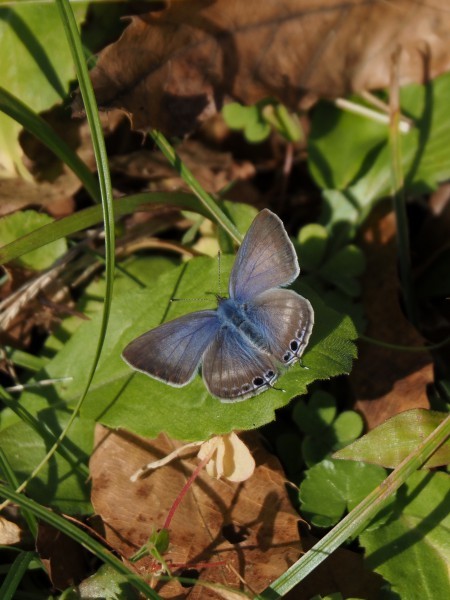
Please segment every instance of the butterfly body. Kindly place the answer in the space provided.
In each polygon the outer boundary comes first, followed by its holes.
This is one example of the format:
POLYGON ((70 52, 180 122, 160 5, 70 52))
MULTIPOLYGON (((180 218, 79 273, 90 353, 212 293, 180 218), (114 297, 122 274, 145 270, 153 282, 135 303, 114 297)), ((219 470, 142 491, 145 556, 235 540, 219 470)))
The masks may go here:
POLYGON ((222 328, 228 328, 238 336, 246 339, 252 345, 266 352, 270 351, 268 344, 257 325, 251 320, 252 308, 247 302, 241 303, 232 298, 220 298, 217 312, 217 316, 222 328))
POLYGON ((314 322, 314 314, 310 302, 294 291, 279 288, 292 282, 299 274, 298 258, 281 221, 274 213, 266 209, 257 215, 245 237, 236 257, 229 282, 229 298, 218 297, 218 310, 198 311, 163 324, 135 339, 124 349, 123 358, 133 368, 175 387, 184 386, 192 380, 200 366, 205 384, 210 393, 224 402, 240 401, 269 389, 284 370, 299 360, 308 342, 314 322))

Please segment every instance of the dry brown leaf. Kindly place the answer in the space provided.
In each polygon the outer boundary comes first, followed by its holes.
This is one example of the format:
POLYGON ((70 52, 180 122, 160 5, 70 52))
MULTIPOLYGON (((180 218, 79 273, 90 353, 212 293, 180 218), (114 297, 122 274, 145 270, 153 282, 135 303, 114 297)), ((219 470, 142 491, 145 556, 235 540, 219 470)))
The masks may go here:
MULTIPOLYGON (((194 140, 185 140, 177 148, 177 153, 183 162, 193 174, 203 188, 210 193, 218 193, 227 185, 238 179, 250 179, 255 173, 255 167, 248 161, 243 161, 239 164, 234 161, 231 153, 214 150, 194 140)), ((112 172, 139 180, 150 181, 153 185, 157 185, 158 190, 164 189, 190 189, 181 177, 177 175, 162 154, 145 149, 141 149, 131 153, 111 157, 110 164, 112 172)))
POLYGON ((53 586, 59 590, 63 590, 69 587, 77 584, 90 573, 88 566, 88 556, 87 552, 79 543, 48 524, 40 523, 36 543, 36 549, 51 581, 53 586))
MULTIPOLYGON (((166 10, 132 17, 129 25, 119 40, 104 50, 91 74, 98 102, 103 109, 120 108, 129 115, 135 129, 157 128, 167 133, 181 135, 193 130, 197 124, 217 111, 228 96, 248 105, 268 96, 276 98, 294 111, 317 97, 333 98, 354 92, 389 86, 390 57, 398 47, 402 49, 399 68, 400 83, 422 82, 447 70, 450 65, 449 31, 450 27, 450 8, 447 0, 422 1, 396 0, 283 0, 246 0, 172 0, 166 10)), ((83 107, 79 96, 74 103, 75 113, 83 107)))
MULTIPOLYGON (((365 342, 360 343, 359 359, 355 364, 350 377, 357 401, 356 406, 364 415, 370 429, 396 414, 412 408, 430 408, 426 393, 426 385, 433 380, 433 368, 431 358, 428 352, 406 352, 395 349, 389 349, 365 342)), ((423 339, 405 317, 400 307, 395 232, 395 219, 393 213, 380 217, 380 210, 375 211, 371 217, 364 236, 363 245, 367 258, 367 268, 363 280, 363 300, 369 323, 366 334, 372 338, 393 344, 411 347, 422 347, 425 343, 423 339)))
MULTIPOLYGON (((170 526, 170 549, 164 557, 178 576, 187 567, 199 571, 201 580, 225 585, 238 590, 243 588, 236 572, 246 581, 250 589, 260 591, 287 569, 301 554, 297 523, 299 518, 291 507, 284 485, 285 481, 277 459, 265 451, 252 434, 252 447, 257 466, 253 477, 241 484, 213 479, 203 471, 180 503, 170 526), (202 563, 212 563, 210 567, 202 567, 202 563)), ((154 529, 162 528, 170 509, 198 462, 194 460, 178 460, 151 473, 147 478, 131 484, 130 477, 139 468, 153 460, 161 459, 174 449, 174 444, 164 436, 148 441, 124 432, 111 432, 99 426, 96 432, 96 448, 90 462, 93 486, 92 500, 96 513, 102 517, 105 527, 105 536, 111 546, 127 559, 134 554, 148 539, 154 529)), ((183 588, 176 580, 168 583, 158 583, 156 588, 163 598, 179 598, 202 599, 231 597, 197 585, 193 588, 183 588)), ((136 563, 139 574, 150 576, 156 564, 147 558, 136 563)))
POLYGON ((4 216, 10 213, 27 208, 43 209, 55 218, 60 218, 72 213, 74 209, 74 204, 73 195, 80 187, 80 183, 75 175, 68 171, 53 183, 31 183, 19 178, 13 179, 0 179, 0 217, 4 216))
POLYGON ((23 528, 16 523, 7 519, 3 517, 0 517, 0 544, 5 546, 10 545, 17 544, 22 541, 23 532, 23 528))

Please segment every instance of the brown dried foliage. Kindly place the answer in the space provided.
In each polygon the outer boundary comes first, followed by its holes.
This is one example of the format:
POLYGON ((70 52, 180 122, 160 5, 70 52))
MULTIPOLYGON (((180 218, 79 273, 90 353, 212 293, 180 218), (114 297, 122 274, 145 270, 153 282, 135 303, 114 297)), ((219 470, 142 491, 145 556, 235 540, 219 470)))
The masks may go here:
MULTIPOLYGON (((128 114, 136 130, 155 128, 170 134, 181 135, 193 130, 199 122, 217 111, 227 98, 234 98, 247 105, 269 96, 277 99, 293 110, 310 105, 317 97, 334 98, 350 93, 389 86, 390 57, 400 47, 400 84, 428 80, 448 69, 450 62, 449 48, 450 8, 446 0, 436 0, 432 3, 406 0, 283 0, 263 0, 172 0, 165 10, 134 16, 120 39, 103 50, 91 75, 98 102, 103 109, 120 108, 128 114)), ((73 105, 76 112, 82 109, 81 101, 78 97, 73 105)))
MULTIPOLYGON (((254 475, 244 483, 239 484, 211 478, 204 472, 197 478, 177 509, 170 526, 170 548, 164 557, 175 574, 179 575, 188 567, 199 571, 201 580, 228 586, 235 589, 244 589, 237 573, 245 580, 250 589, 260 592, 298 559, 301 553, 297 524, 299 518, 293 509, 286 493, 284 476, 277 459, 265 451, 253 434, 251 447, 257 464, 254 475)), ((153 530, 162 528, 169 510, 198 463, 195 459, 178 460, 153 472, 147 477, 135 483, 130 482, 130 476, 149 461, 162 458, 174 449, 174 443, 162 435, 152 442, 124 432, 112 432, 98 426, 96 437, 96 448, 90 462, 93 486, 92 502, 96 511, 103 519, 106 538, 110 545, 125 558, 129 558, 147 541, 153 530)), ((176 580, 168 583, 159 582, 156 588, 163 598, 217 598, 216 593, 200 585, 184 589, 176 580)), ((136 563, 138 573, 150 578, 158 565, 149 557, 136 563)), ((228 598, 224 591, 220 596, 228 598)))

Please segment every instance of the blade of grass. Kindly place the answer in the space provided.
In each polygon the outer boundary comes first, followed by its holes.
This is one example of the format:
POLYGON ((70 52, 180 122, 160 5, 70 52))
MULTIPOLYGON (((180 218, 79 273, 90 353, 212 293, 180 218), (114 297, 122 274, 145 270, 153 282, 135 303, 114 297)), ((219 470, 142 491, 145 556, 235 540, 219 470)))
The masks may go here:
POLYGON ((150 134, 154 141, 174 169, 175 169, 197 197, 207 212, 206 216, 216 222, 236 243, 240 244, 242 240, 242 236, 228 217, 220 208, 213 198, 205 191, 193 175, 191 171, 187 168, 163 134, 159 131, 153 130, 150 134))
POLYGON ((399 128, 401 115, 400 106, 399 77, 399 69, 400 49, 392 56, 392 64, 390 94, 390 116, 389 141, 391 153, 392 181, 392 194, 393 206, 396 219, 397 243, 400 278, 407 317, 412 324, 417 324, 416 311, 413 289, 410 253, 409 233, 404 188, 404 182, 402 166, 402 158, 399 128))
POLYGON ((106 150, 96 102, 84 56, 81 40, 72 9, 68 0, 56 0, 73 59, 91 133, 93 146, 98 170, 103 212, 105 231, 105 295, 101 326, 94 359, 85 388, 78 401, 65 427, 46 455, 22 484, 18 487, 17 491, 23 490, 31 479, 35 477, 57 450, 67 434, 83 403, 91 384, 101 355, 109 319, 113 288, 115 253, 114 226, 113 198, 106 150))
POLYGON ((450 435, 450 414, 409 456, 405 458, 395 470, 372 492, 358 505, 335 527, 325 536, 298 561, 293 565, 279 578, 261 593, 260 597, 265 600, 274 600, 280 598, 299 583, 345 541, 362 530, 366 524, 370 521, 402 484, 443 444, 450 435))
POLYGON ((16 593, 17 588, 28 568, 29 564, 36 554, 33 552, 21 552, 16 558, 8 570, 7 574, 0 589, 0 598, 3 600, 10 600, 14 598, 16 593))
POLYGON ((86 165, 70 147, 61 139, 47 122, 16 97, 4 89, 0 87, 0 110, 22 125, 27 130, 31 133, 45 145, 73 171, 78 177, 91 197, 96 202, 100 202, 100 193, 98 184, 95 178, 86 165))
MULTIPOLYGON (((31 251, 63 237, 73 234, 96 225, 102 221, 103 215, 101 206, 92 206, 45 225, 26 235, 0 248, 0 264, 5 264, 31 251)), ((114 200, 114 213, 118 217, 138 211, 152 210, 156 204, 172 205, 184 209, 195 211, 205 216, 211 217, 206 208, 193 195, 185 193, 163 192, 159 193, 145 193, 129 196, 114 200)))
MULTIPOLYGON (((7 481, 9 485, 13 488, 17 488, 19 484, 16 477, 2 448, 0 446, 0 469, 3 475, 3 479, 7 481)), ((36 539, 38 530, 38 525, 36 519, 33 514, 26 510, 22 511, 23 516, 26 521, 30 531, 34 539, 36 539)), ((3 597, 0 592, 0 598, 4 598, 3 597)))
POLYGON ((126 577, 129 582, 133 586, 147 597, 156 600, 161 600, 159 595, 142 579, 135 573, 130 570, 115 556, 110 552, 99 542, 91 537, 84 531, 62 517, 52 512, 38 503, 14 491, 3 484, 0 484, 0 496, 5 498, 15 503, 24 509, 35 515, 35 517, 48 523, 80 544, 104 562, 126 577))

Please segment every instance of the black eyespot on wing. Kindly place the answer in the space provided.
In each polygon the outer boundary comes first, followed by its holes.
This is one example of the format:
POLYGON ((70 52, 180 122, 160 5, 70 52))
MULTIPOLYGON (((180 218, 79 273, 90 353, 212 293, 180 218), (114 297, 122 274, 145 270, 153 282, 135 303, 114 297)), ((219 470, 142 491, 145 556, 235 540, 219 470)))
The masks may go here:
POLYGON ((294 353, 298 350, 299 346, 299 342, 296 340, 292 340, 290 343, 290 348, 294 353))
POLYGON ((288 362, 290 360, 292 356, 291 352, 286 352, 284 356, 283 355, 283 360, 284 362, 288 362))
POLYGON ((259 387, 259 386, 263 385, 264 381, 264 379, 262 377, 258 376, 253 379, 253 383, 255 387, 259 387))
POLYGON ((270 370, 266 372, 265 375, 266 380, 269 380, 273 378, 274 376, 274 372, 271 370, 270 370))

